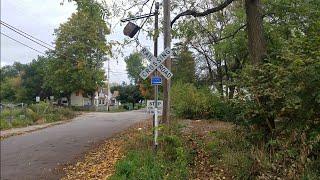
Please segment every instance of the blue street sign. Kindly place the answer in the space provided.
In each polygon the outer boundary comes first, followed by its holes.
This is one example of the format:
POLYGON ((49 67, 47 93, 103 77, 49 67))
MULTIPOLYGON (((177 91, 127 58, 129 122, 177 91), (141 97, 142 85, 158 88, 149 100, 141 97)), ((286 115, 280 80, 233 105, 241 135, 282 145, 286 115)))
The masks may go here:
POLYGON ((162 84, 162 80, 161 77, 155 76, 151 78, 151 84, 154 85, 161 85, 162 84))

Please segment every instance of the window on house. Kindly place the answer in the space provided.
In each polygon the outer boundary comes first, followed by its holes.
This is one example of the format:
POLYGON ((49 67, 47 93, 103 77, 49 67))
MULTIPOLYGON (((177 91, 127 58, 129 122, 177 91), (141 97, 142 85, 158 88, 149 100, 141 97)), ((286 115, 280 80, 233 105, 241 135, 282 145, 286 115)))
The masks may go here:
POLYGON ((80 94, 80 92, 78 90, 76 93, 76 96, 79 96, 80 94))

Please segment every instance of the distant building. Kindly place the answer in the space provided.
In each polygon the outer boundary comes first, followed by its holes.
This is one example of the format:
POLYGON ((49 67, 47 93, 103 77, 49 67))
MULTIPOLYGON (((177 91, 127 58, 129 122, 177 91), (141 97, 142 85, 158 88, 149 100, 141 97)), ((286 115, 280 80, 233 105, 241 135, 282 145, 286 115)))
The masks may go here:
POLYGON ((78 90, 80 91, 73 92, 71 95, 70 100, 71 101, 70 104, 72 106, 76 106, 80 107, 87 106, 91 106, 91 100, 89 96, 86 96, 82 90, 78 90))
POLYGON ((119 95, 119 91, 114 91, 111 96, 110 101, 110 105, 113 106, 119 106, 120 104, 120 103, 117 99, 117 98, 119 95))
POLYGON ((97 106, 104 106, 108 105, 109 99, 111 98, 108 98, 108 94, 112 94, 108 92, 108 88, 106 87, 99 87, 97 91, 95 92, 94 105, 97 106))

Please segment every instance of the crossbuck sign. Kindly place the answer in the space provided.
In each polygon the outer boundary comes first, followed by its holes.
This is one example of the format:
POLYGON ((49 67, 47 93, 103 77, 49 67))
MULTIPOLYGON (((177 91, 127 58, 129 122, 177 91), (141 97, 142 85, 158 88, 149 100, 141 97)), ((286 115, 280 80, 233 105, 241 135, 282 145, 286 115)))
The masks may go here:
POLYGON ((140 52, 143 57, 150 61, 150 63, 142 72, 141 70, 140 76, 145 80, 151 73, 157 69, 166 79, 170 79, 173 75, 172 72, 163 65, 162 62, 164 62, 167 58, 171 56, 172 52, 173 51, 169 48, 166 48, 157 58, 146 48, 143 47, 141 51, 140 52))

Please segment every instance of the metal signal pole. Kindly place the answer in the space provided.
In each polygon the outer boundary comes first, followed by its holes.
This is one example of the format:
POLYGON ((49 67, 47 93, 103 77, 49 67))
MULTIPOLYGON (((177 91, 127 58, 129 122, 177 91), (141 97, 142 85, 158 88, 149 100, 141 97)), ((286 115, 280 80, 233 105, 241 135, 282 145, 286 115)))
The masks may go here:
MULTIPOLYGON (((155 100, 154 119, 154 143, 156 149, 158 145, 158 127, 159 123, 158 116, 158 85, 155 85, 155 100)), ((155 27, 154 44, 154 56, 157 57, 158 55, 158 45, 159 29, 158 24, 159 6, 159 2, 156 2, 155 7, 155 27)), ((158 76, 158 73, 156 69, 153 76, 158 76)))
MULTIPOLYGON (((163 0, 163 13, 164 19, 163 23, 164 43, 164 49, 168 47, 171 49, 171 33, 170 14, 170 0, 163 0)), ((164 79, 163 88, 163 93, 164 97, 163 104, 163 122, 167 124, 171 123, 170 122, 170 94, 171 80, 169 79, 164 79)), ((165 66, 170 70, 171 70, 171 58, 169 57, 165 62, 165 66)))
MULTIPOLYGON (((159 28, 158 24, 159 6, 159 2, 156 2, 155 5, 155 12, 151 14, 147 14, 135 17, 128 18, 120 20, 122 21, 120 22, 124 22, 138 19, 147 18, 153 16, 155 16, 155 22, 154 26, 155 30, 154 39, 154 56, 157 57, 158 51, 158 46, 159 28)), ((154 143, 155 149, 157 149, 158 143, 158 127, 159 123, 158 118, 158 85, 155 85, 154 94, 155 92, 155 104, 153 121, 154 137, 154 143)), ((139 27, 136 25, 130 22, 129 22, 125 28, 123 33, 131 38, 135 37, 134 36, 138 31, 141 27, 139 27)), ((158 73, 156 69, 153 76, 158 76, 158 73)))

